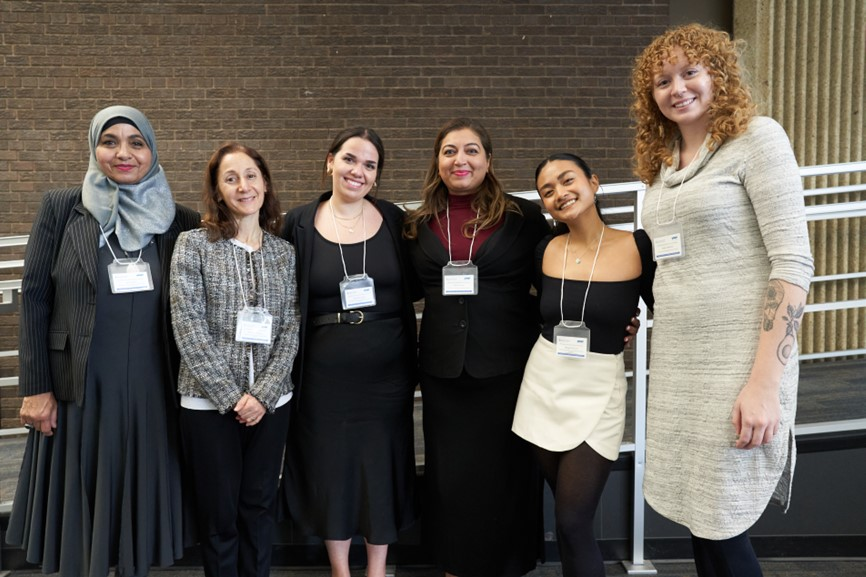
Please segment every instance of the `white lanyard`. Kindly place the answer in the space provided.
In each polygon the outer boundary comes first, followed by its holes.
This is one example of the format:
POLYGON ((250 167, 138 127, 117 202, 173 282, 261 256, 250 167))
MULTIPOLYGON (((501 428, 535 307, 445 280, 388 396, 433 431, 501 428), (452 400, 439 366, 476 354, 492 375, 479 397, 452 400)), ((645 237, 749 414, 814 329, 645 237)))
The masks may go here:
MULTIPOLYGON (((600 252, 600 248, 602 243, 605 226, 603 225, 602 230, 600 235, 596 252, 591 269, 583 302, 581 314, 580 323, 583 324, 587 299, 598 257, 600 252)), ((566 238, 566 244, 562 264, 560 302, 561 325, 565 322, 563 305, 563 301, 565 278, 565 274, 567 262, 570 237, 570 231, 566 238)))
MULTIPOLYGON (((687 175, 688 166, 695 162, 701 151, 701 147, 694 155, 689 165, 683 168, 684 174, 680 184, 678 185, 673 204, 672 211, 672 216, 670 220, 664 223, 660 222, 660 205, 665 187, 663 177, 662 179, 662 188, 660 189, 657 201, 656 220, 657 225, 662 226, 670 225, 676 221, 676 205, 685 180, 687 175)), ((681 148, 678 152, 678 162, 682 151, 681 148)))
MULTIPOLYGON (((329 198, 328 203, 336 236, 340 254, 342 265, 344 272, 344 277, 349 278, 348 274, 340 237, 335 215, 332 205, 332 198, 329 198)), ((366 248, 367 236, 366 221, 364 217, 364 204, 361 205, 361 217, 363 229, 363 234, 364 238, 363 243, 362 270, 363 276, 366 276, 366 248)), ((363 199, 361 202, 364 203, 363 199)))
MULTIPOLYGON (((666 187, 663 182, 658 196, 657 203, 656 219, 657 225, 662 226, 670 225, 676 221, 676 207, 679 195, 680 195, 686 175, 685 173, 677 188, 672 209, 672 216, 670 220, 664 223, 661 222, 660 217, 660 205, 664 190, 666 187)), ((687 170, 684 167, 683 171, 687 170)))
MULTIPOLYGON (((266 295, 267 279, 263 251, 264 239, 262 235, 262 250, 260 251, 262 276, 261 307, 250 305, 244 286, 243 276, 238 262, 236 249, 232 249, 233 256, 243 301, 243 305, 238 314, 235 340, 241 342, 243 347, 250 343, 248 355, 248 382, 251 387, 255 381, 253 350, 252 344, 267 344, 271 343, 273 318, 267 311, 266 295)), ((257 286, 253 263, 253 251, 244 246, 249 258, 251 290, 254 295, 257 291, 257 286)), ((232 244, 241 242, 232 240, 232 244)))
MULTIPOLYGON (((244 287, 243 276, 240 269, 236 251, 233 248, 232 252, 235 263, 244 307, 250 306, 244 287)), ((267 309, 267 305, 266 301, 267 295, 266 286, 267 284, 266 271, 263 253, 261 249, 260 254, 262 265, 262 283, 263 285, 261 293, 262 297, 262 308, 267 309)), ((256 279, 253 268, 253 251, 247 250, 250 263, 250 276, 251 288, 254 295, 257 291, 256 279)), ((264 240, 262 237, 262 249, 264 246, 264 240)))
POLYGON ((104 231, 100 229, 102 237, 112 256, 112 261, 107 268, 109 284, 112 294, 123 294, 154 290, 153 279, 149 263, 142 260, 143 248, 140 249, 137 257, 118 258, 113 249, 104 231))
MULTIPOLYGON (((450 222, 450 199, 446 205, 446 218, 447 234, 449 258, 449 264, 454 264, 452 256, 452 248, 450 222)), ((476 222, 473 229, 467 260, 465 264, 471 263, 472 257, 472 253, 476 236, 478 225, 477 219, 480 217, 480 209, 476 209, 476 222)))
MULTIPOLYGON (((111 246, 108 238, 100 226, 100 231, 111 254, 115 263, 120 263, 120 262, 113 250, 111 246)), ((131 264, 140 263, 142 254, 143 248, 139 250, 139 254, 135 261, 131 264)), ((125 264, 130 264, 129 262, 125 264)))

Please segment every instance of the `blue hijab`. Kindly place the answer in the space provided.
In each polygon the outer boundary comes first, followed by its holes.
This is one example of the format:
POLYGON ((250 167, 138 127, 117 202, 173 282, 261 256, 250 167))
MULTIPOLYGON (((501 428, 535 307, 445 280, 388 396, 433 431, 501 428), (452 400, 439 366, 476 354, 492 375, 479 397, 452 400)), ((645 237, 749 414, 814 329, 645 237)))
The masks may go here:
POLYGON ((110 106, 97 113, 91 121, 89 135, 90 157, 88 169, 83 181, 82 200, 84 206, 98 222, 105 234, 115 233, 122 248, 127 251, 139 250, 148 244, 154 235, 164 233, 173 222, 175 214, 175 204, 163 170, 158 161, 154 132, 145 115, 135 108, 124 106, 110 106), (95 153, 101 135, 110 121, 119 118, 124 119, 139 130, 152 154, 152 163, 145 177, 136 184, 119 184, 107 177, 100 169, 95 153))

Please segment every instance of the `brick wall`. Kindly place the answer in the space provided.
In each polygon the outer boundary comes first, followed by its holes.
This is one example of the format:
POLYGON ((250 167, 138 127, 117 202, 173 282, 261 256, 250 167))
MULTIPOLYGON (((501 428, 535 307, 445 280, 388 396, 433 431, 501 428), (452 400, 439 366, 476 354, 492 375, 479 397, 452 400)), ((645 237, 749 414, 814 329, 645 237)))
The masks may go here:
MULTIPOLYGON (((343 1, 114 1, 70 0, 62 2, 4 0, 0 5, 0 199, 0 235, 27 234, 43 190, 80 183, 87 165, 87 127, 94 112, 108 104, 125 103, 141 108, 154 123, 161 161, 178 200, 197 207, 202 169, 215 146, 233 138, 259 149, 269 160, 284 209, 310 199, 321 189, 320 172, 326 146, 338 129, 359 124, 372 126, 384 137, 387 153, 381 196, 398 201, 416 198, 438 126, 453 116, 464 115, 480 119, 493 134, 495 171, 509 191, 530 189, 535 165, 549 152, 564 149, 582 153, 604 182, 630 180, 629 77, 633 57, 668 23, 668 0, 551 0, 343 1)), ((15 348, 14 332, 0 324, 0 350, 15 348)))

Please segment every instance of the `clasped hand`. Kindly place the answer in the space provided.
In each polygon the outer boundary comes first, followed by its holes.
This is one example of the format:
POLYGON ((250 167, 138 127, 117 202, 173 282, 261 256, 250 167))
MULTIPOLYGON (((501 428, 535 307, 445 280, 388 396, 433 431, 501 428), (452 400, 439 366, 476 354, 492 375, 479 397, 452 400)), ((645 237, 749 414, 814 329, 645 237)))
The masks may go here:
POLYGON ((245 392, 234 408, 236 415, 236 420, 241 423, 247 426, 253 426, 259 423, 263 417, 266 411, 265 407, 255 397, 245 392))

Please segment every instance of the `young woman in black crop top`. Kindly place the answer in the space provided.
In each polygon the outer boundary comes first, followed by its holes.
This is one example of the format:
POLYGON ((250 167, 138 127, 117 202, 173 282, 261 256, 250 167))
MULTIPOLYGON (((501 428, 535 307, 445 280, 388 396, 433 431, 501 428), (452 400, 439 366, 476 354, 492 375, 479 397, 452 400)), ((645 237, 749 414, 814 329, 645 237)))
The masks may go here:
POLYGON ((618 458, 624 428, 626 383, 624 374, 622 326, 628 324, 640 297, 652 308, 651 286, 655 269, 648 237, 641 229, 632 233, 605 226, 597 205, 598 179, 581 158, 566 152, 550 156, 536 169, 536 186, 547 212, 560 223, 555 234, 540 242, 537 252, 537 270, 543 328, 528 360, 514 416, 513 432, 533 444, 544 475, 554 493, 558 543, 564 576, 604 576, 602 557, 592 530, 594 513, 613 462, 618 458))

